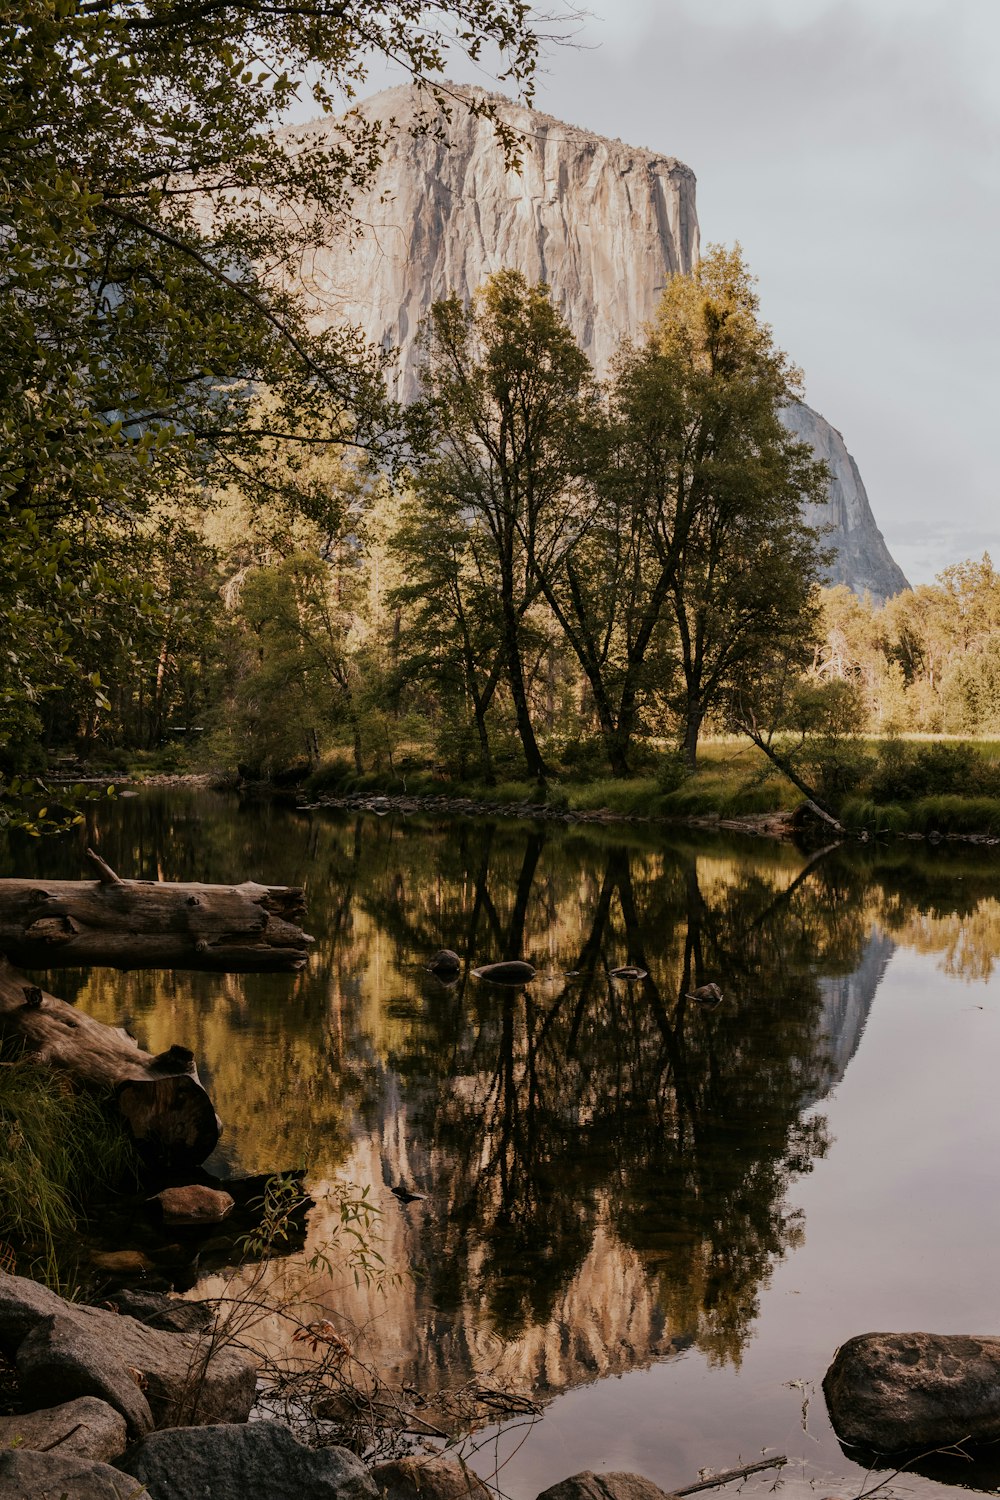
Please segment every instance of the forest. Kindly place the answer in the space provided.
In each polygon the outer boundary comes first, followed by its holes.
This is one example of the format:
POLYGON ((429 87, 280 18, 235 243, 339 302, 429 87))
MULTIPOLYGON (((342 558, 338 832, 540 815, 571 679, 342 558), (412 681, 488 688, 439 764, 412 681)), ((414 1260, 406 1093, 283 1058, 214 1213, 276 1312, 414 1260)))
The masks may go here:
MULTIPOLYGON (((0 517, 0 776, 8 797, 55 764, 109 771, 217 767, 249 779, 372 778, 405 788, 408 775, 489 786, 651 777, 669 794, 693 772, 705 737, 741 733, 817 795, 836 795, 848 744, 907 733, 987 736, 1000 729, 998 582, 988 557, 880 605, 822 586, 825 539, 803 524, 801 503, 824 496, 827 472, 779 421, 803 380, 761 319, 755 282, 739 248, 713 247, 691 274, 668 277, 653 324, 621 348, 608 380, 599 383, 548 292, 512 268, 495 273, 467 308, 454 297, 436 303, 422 330, 421 399, 402 409, 387 394, 392 352, 366 349, 348 328, 314 332, 294 272, 321 233, 355 233, 353 202, 394 125, 347 114, 332 138, 268 133, 299 88, 294 69, 310 59, 316 109, 331 111, 335 85, 349 99, 363 74, 363 47, 403 50, 426 91, 428 116, 457 105, 440 81, 439 37, 390 0, 371 8, 370 31, 300 36, 292 5, 248 51, 232 44, 214 7, 198 18, 201 70, 189 70, 190 41, 172 7, 145 19, 128 7, 84 6, 65 14, 22 0, 0 38, 9 107, 1 148, 13 235, 4 240, 0 517)), ((529 94, 537 40, 519 9, 463 0, 448 12, 509 59, 506 78, 529 94)), ((522 146, 496 117, 497 147, 515 165, 522 146)))

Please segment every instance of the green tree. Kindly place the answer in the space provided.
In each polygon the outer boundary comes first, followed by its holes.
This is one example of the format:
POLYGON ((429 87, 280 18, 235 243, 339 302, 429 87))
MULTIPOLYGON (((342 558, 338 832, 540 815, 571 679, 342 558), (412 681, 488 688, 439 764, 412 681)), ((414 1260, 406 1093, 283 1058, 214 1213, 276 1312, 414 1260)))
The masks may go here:
MULTIPOLYGON (((353 196, 369 179, 392 123, 350 113, 328 132, 272 131, 305 88, 324 112, 351 100, 374 58, 390 58, 427 90, 429 123, 450 94, 442 76, 449 44, 477 56, 484 47, 496 48, 502 76, 529 93, 538 42, 520 0, 450 0, 430 9, 409 0, 376 0, 354 7, 332 0, 284 0, 262 9, 254 0, 13 0, 0 17, 0 327, 0 615, 8 648, 0 668, 1 733, 10 741, 9 721, 30 725, 38 700, 73 672, 72 635, 102 587, 101 533, 137 527, 157 493, 189 494, 220 480, 273 494, 270 459, 277 442, 297 452, 332 443, 378 446, 391 428, 377 357, 349 328, 314 333, 294 287, 300 259, 323 234, 351 232, 353 196), (259 390, 271 392, 269 420, 260 422, 259 390)), ((294 491, 295 463, 286 465, 284 487, 294 491)), ((496 122, 508 151, 514 141, 496 122)), ((492 103, 472 106, 492 117, 492 103)))
MULTIPOLYGON (((587 496, 579 482, 577 444, 584 417, 594 398, 590 367, 542 284, 531 287, 519 271, 501 271, 492 276, 466 309, 456 297, 434 305, 425 330, 422 380, 430 419, 427 451, 415 474, 415 491, 436 514, 435 529, 455 560, 451 575, 443 580, 451 597, 450 615, 462 631, 457 612, 472 613, 487 600, 496 625, 496 658, 510 692, 517 729, 529 773, 542 781, 547 773, 530 711, 525 616, 544 588, 544 580, 557 573, 587 526, 587 496)), ((492 665, 481 691, 467 671, 470 691, 484 698, 495 673, 492 665)))
POLYGON ((781 424, 779 413, 800 391, 800 378, 759 318, 759 302, 741 252, 715 246, 689 277, 672 276, 661 300, 653 338, 681 383, 679 401, 683 414, 673 466, 674 507, 657 529, 663 555, 671 558, 670 605, 678 639, 682 686, 677 700, 687 763, 696 765, 698 738, 706 714, 735 682, 754 672, 761 652, 781 637, 807 638, 814 630, 813 596, 818 580, 818 537, 802 520, 802 502, 824 498, 828 471, 781 424))
POLYGON ((609 393, 609 408, 589 463, 597 505, 581 545, 565 553, 561 568, 538 580, 587 677, 612 770, 627 775, 630 746, 646 705, 672 698, 688 760, 694 766, 702 721, 740 673, 752 669, 755 655, 779 633, 804 633, 812 627, 811 600, 817 577, 817 536, 802 521, 801 503, 824 495, 826 472, 780 423, 779 412, 798 392, 799 377, 759 319, 758 299, 740 251, 714 247, 692 274, 671 276, 646 341, 621 350, 609 393))

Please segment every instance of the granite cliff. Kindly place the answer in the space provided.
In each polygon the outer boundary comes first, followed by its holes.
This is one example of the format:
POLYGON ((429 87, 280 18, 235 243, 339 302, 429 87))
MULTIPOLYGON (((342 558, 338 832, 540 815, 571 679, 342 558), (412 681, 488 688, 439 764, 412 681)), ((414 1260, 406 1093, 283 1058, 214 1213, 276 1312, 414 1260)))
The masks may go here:
MULTIPOLYGON (((403 400, 416 395, 417 328, 433 302, 453 292, 466 299, 496 269, 516 266, 532 281, 543 280, 599 374, 604 374, 622 335, 637 335, 650 318, 667 275, 692 268, 700 251, 693 171, 676 159, 608 139, 507 102, 503 115, 526 141, 520 171, 507 170, 492 124, 457 105, 441 132, 419 131, 420 102, 416 89, 402 86, 379 94, 359 105, 361 113, 397 123, 372 186, 354 205, 362 230, 353 242, 337 235, 315 253, 302 275, 318 326, 341 320, 360 326, 371 343, 399 351, 395 389, 403 400)), ((861 477, 838 432, 807 406, 790 410, 787 424, 829 464, 831 476, 827 505, 811 508, 811 523, 827 528, 826 543, 835 551, 828 577, 881 600, 908 586, 876 526, 861 477)), ((312 131, 335 131, 336 125, 317 122, 312 131)))

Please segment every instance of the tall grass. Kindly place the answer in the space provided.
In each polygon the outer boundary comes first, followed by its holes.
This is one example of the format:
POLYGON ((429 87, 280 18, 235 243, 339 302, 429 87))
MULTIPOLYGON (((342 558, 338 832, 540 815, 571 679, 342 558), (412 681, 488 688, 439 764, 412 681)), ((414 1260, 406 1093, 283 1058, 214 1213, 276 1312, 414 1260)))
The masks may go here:
POLYGON ((67 1270, 74 1258, 81 1222, 91 1201, 122 1182, 137 1180, 137 1160, 130 1140, 94 1095, 76 1092, 66 1077, 26 1058, 0 1062, 0 1264, 6 1270, 36 1277, 59 1289, 66 1290, 67 1270))

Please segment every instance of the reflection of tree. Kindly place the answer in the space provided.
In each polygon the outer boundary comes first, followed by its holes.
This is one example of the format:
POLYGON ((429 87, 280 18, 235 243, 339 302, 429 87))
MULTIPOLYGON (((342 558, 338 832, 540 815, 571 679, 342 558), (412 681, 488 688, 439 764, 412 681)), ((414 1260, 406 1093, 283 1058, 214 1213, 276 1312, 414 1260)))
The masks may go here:
POLYGON ((462 1041, 453 1062, 461 1087, 443 1078, 422 1119, 443 1168, 436 1187, 449 1206, 436 1264, 436 1300, 454 1301, 469 1266, 500 1333, 508 1338, 547 1318, 555 1298, 587 1254, 598 1216, 607 1213, 623 1241, 637 1249, 657 1282, 669 1322, 721 1358, 737 1358, 754 1316, 759 1283, 800 1230, 783 1205, 789 1179, 823 1149, 822 1122, 801 1125, 799 1111, 816 1086, 819 998, 809 963, 788 963, 783 928, 789 913, 807 931, 797 908, 809 890, 763 925, 755 920, 775 895, 766 882, 733 878, 722 913, 703 895, 693 855, 649 861, 618 847, 590 875, 589 925, 563 960, 574 978, 542 990, 503 992, 462 1041), (729 998, 720 1013, 708 1015, 684 997, 693 984, 721 978, 729 998), (626 958, 651 971, 647 981, 631 987, 609 979, 609 971, 626 958), (743 928, 755 937, 748 955, 734 938, 743 928))
MULTIPOLYGON (((238 810, 234 801, 168 793, 95 810, 95 827, 54 845, 11 841, 12 866, 21 875, 82 875, 86 837, 123 873, 175 879, 305 881, 316 950, 308 970, 295 976, 56 974, 51 985, 108 1021, 128 1020, 154 1051, 180 1040, 195 1048, 227 1126, 226 1149, 240 1171, 301 1164, 326 1174, 343 1162, 352 1136, 366 1140, 388 1183, 405 1174, 421 1192, 419 1248, 427 1272, 413 1292, 422 1340, 426 1329, 469 1327, 482 1300, 492 1326, 508 1339, 580 1314, 570 1291, 585 1276, 589 1297, 636 1301, 636 1283, 611 1280, 627 1262, 656 1294, 656 1326, 720 1359, 739 1359, 769 1270, 802 1231, 787 1202, 790 1181, 823 1151, 823 1125, 808 1113, 850 1055, 823 1034, 842 1019, 823 1012, 824 985, 857 974, 873 925, 944 949, 958 918, 977 936, 952 959, 970 974, 1000 947, 993 867, 968 853, 834 849, 807 863, 791 848, 668 840, 655 830, 537 828, 519 823, 421 823, 353 816, 310 818, 273 805, 238 810), (493 989, 470 976, 478 962, 525 955, 543 976, 526 990, 493 989), (464 963, 456 984, 443 985, 422 967, 437 946, 455 947, 464 963), (710 979, 725 991, 725 1004, 708 1012, 684 997, 710 979), (609 974, 628 961, 649 970, 649 981, 629 987, 609 974), (606 1269, 593 1251, 610 1243, 606 1269)), ((862 987, 852 1005, 855 1028, 872 996, 862 987)))

